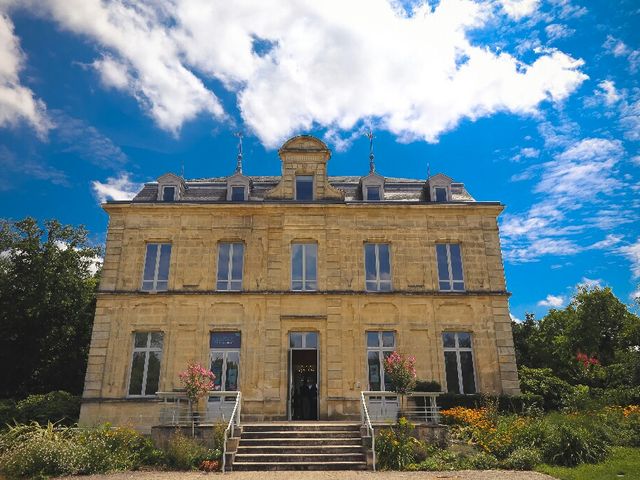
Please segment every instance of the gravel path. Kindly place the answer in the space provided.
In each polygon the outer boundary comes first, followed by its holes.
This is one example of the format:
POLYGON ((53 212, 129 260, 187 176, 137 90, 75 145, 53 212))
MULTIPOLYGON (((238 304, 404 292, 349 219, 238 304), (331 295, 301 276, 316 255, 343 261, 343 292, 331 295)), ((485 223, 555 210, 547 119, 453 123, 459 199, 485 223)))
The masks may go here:
POLYGON ((70 477, 62 477, 67 480, 203 480, 209 477, 215 477, 227 480, 283 480, 287 479, 304 480, 431 480, 441 479, 462 480, 552 480, 552 477, 536 472, 528 472, 496 470, 492 471, 465 471, 443 472, 399 472, 327 471, 290 471, 268 472, 234 472, 225 474, 215 473, 191 472, 130 472, 113 474, 70 477))

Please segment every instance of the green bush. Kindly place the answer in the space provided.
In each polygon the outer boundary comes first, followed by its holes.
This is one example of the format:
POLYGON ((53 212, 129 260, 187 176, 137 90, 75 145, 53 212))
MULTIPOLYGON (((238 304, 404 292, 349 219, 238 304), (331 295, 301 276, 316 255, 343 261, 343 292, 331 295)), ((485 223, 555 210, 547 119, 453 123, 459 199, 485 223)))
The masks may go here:
POLYGON ((193 470, 198 468, 203 461, 210 461, 220 459, 222 454, 220 449, 210 449, 201 444, 197 439, 187 437, 177 430, 169 441, 165 451, 164 456, 166 463, 169 468, 180 470, 193 470))
POLYGON ((508 457, 501 462, 501 467, 506 469, 515 470, 532 470, 534 467, 542 462, 542 456, 540 450, 535 448, 530 448, 520 447, 512 451, 508 457))
POLYGON ((45 394, 30 395, 25 399, 16 402, 15 421, 19 423, 29 423, 33 421, 37 422, 42 425, 46 425, 48 422, 57 423, 64 425, 72 425, 77 422, 79 416, 80 406, 80 398, 63 391, 56 391, 45 394))
POLYGON ((376 437, 375 445, 378 465, 382 470, 403 470, 410 464, 415 463, 415 455, 414 448, 421 443, 412 435, 415 426, 403 417, 401 417, 397 424, 381 430, 376 437))
POLYGON ((466 458, 467 468, 477 470, 487 470, 496 469, 499 467, 500 463, 497 458, 493 455, 485 452, 481 452, 466 458))
POLYGON ((442 388, 440 383, 434 380, 416 380, 414 391, 417 392, 441 392, 442 388))
POLYGON ((0 431, 4 429, 8 425, 12 424, 16 416, 16 405, 14 400, 10 399, 0 400, 0 431))
POLYGON ((540 447, 545 462, 553 465, 566 466, 573 466, 583 463, 596 463, 605 459, 610 451, 610 446, 602 435, 601 431, 588 429, 575 422, 550 423, 545 440, 540 447))
POLYGON ((552 370, 548 368, 530 368, 522 366, 519 370, 520 386, 523 394, 529 394, 538 395, 543 398, 543 405, 545 410, 555 410, 567 406, 571 399, 575 396, 576 392, 575 388, 570 384, 554 375, 552 370))
POLYGON ((158 465, 162 460, 162 454, 152 446, 150 440, 131 429, 119 427, 114 429, 107 425, 92 429, 82 430, 48 424, 44 427, 35 422, 29 425, 16 425, 0 435, 0 471, 10 477, 41 478, 51 476, 102 473, 125 470, 135 470, 144 465, 158 465))
POLYGON ((467 461, 459 454, 447 450, 435 449, 428 458, 421 462, 408 464, 405 470, 414 471, 449 471, 467 468, 467 461))
POLYGON ((437 405, 443 410, 457 407, 472 408, 481 408, 487 403, 496 403, 499 412, 508 413, 525 413, 534 410, 543 409, 544 403, 542 396, 533 394, 511 395, 502 395, 496 396, 476 394, 468 395, 447 393, 437 397, 437 405))

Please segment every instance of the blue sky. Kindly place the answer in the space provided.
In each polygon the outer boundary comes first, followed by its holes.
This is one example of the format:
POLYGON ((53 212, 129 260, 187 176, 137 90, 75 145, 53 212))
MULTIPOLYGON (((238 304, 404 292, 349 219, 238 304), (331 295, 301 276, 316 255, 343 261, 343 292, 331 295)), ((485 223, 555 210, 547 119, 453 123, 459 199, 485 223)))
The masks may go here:
POLYGON ((624 302, 638 295, 640 279, 640 6, 636 1, 516 0, 401 2, 381 0, 356 0, 352 2, 163 0, 140 2, 96 0, 0 0, 0 216, 17 219, 27 215, 87 226, 95 243, 103 242, 108 218, 98 205, 104 198, 128 199, 142 184, 168 171, 179 172, 183 163, 186 178, 231 175, 235 164, 235 131, 245 131, 245 173, 279 175, 277 148, 288 136, 309 132, 325 140, 333 151, 328 173, 359 175, 368 172, 368 142, 361 132, 370 125, 375 132, 376 169, 385 176, 424 178, 428 167, 464 183, 476 200, 501 200, 507 207, 500 221, 512 314, 517 318, 566 305, 578 284, 609 285, 624 302))

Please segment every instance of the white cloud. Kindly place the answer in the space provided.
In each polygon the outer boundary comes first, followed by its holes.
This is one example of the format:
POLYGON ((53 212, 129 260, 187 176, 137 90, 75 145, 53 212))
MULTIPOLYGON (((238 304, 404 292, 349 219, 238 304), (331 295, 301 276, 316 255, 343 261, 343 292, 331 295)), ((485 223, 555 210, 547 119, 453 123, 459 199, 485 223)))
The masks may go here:
POLYGON ((624 246, 618 248, 618 252, 626 257, 631 263, 631 269, 633 278, 640 278, 640 238, 638 238, 636 242, 632 244, 624 246))
POLYGON ((575 32, 575 30, 570 28, 563 24, 557 24, 553 23, 555 24, 550 24, 545 27, 545 31, 548 38, 550 42, 561 39, 571 37, 575 32))
POLYGON ((603 46, 608 53, 616 57, 624 57, 628 62, 629 70, 633 73, 637 72, 640 65, 640 50, 635 50, 631 48, 621 40, 616 38, 611 35, 608 35, 603 46))
POLYGON ((555 296, 550 294, 543 300, 539 301, 537 305, 545 307, 556 308, 562 307, 566 300, 564 296, 555 296))
POLYGON ((629 297, 631 301, 640 301, 640 288, 637 289, 631 293, 629 297))
POLYGON ((611 106, 618 102, 622 97, 617 90, 613 81, 609 80, 604 80, 598 84, 599 90, 594 91, 594 93, 597 97, 601 98, 605 105, 611 106))
POLYGON ((539 0, 499 0, 504 10, 507 15, 515 20, 518 20, 524 17, 533 15, 537 9, 539 5, 539 0))
MULTIPOLYGON (((433 141, 465 119, 478 119, 499 112, 534 114, 542 101, 563 101, 588 77, 580 71, 583 62, 555 49, 542 52, 528 65, 506 52, 496 52, 489 46, 472 43, 469 33, 492 23, 496 13, 485 4, 464 0, 442 0, 435 8, 425 3, 416 5, 409 14, 388 0, 274 2, 257 0, 235 3, 205 0, 165 0, 154 2, 134 2, 87 0, 24 0, 19 4, 30 6, 65 29, 87 37, 103 51, 93 63, 104 85, 132 94, 161 128, 177 133, 183 124, 201 113, 221 119, 225 116, 219 100, 203 81, 217 80, 236 96, 243 120, 269 148, 278 145, 288 135, 320 125, 336 132, 352 130, 358 123, 372 121, 406 141, 416 139, 433 141)), ((513 17, 526 16, 536 10, 537 0, 503 0, 505 10, 513 17)))
POLYGON ((510 313, 510 319, 514 322, 518 323, 522 323, 523 321, 522 319, 518 318, 517 317, 510 313))
POLYGON ((0 127, 14 126, 23 121, 29 123, 35 130, 38 135, 44 136, 50 127, 46 114, 46 108, 43 102, 35 97, 33 91, 21 84, 19 74, 23 67, 25 57, 20 47, 18 38, 14 34, 14 27, 9 17, 0 10, 0 127))
POLYGON ((591 279, 587 277, 582 277, 581 281, 578 284, 578 286, 589 288, 596 288, 594 287, 602 288, 603 283, 603 279, 591 279))
POLYGON ((636 155, 630 158, 631 162, 631 163, 637 166, 640 166, 640 155, 636 155))
POLYGON ((640 93, 636 92, 630 102, 623 102, 620 108, 620 125, 623 130, 625 138, 632 141, 640 141, 640 93))
POLYGON ((108 199, 115 200, 131 200, 138 192, 142 188, 142 184, 131 181, 129 173, 123 172, 117 177, 109 177, 105 183, 96 180, 92 182, 92 187, 100 203, 107 201, 108 199))
POLYGON ((600 209, 594 213, 589 210, 590 206, 598 204, 599 200, 615 194, 621 187, 616 168, 625 153, 621 141, 598 138, 586 138, 570 144, 552 160, 528 169, 512 180, 531 178, 538 172, 539 178, 533 190, 540 196, 540 200, 522 214, 505 214, 501 221, 501 231, 505 247, 505 259, 513 263, 537 261, 540 257, 549 255, 560 256, 574 255, 586 250, 610 249, 622 240, 622 235, 608 234, 604 239, 588 245, 570 237, 583 232, 590 226, 604 225, 605 220, 619 222, 626 221, 625 215, 616 215, 612 218, 606 217, 610 212, 600 209), (580 209, 589 212, 584 218, 572 219, 569 214, 580 209))

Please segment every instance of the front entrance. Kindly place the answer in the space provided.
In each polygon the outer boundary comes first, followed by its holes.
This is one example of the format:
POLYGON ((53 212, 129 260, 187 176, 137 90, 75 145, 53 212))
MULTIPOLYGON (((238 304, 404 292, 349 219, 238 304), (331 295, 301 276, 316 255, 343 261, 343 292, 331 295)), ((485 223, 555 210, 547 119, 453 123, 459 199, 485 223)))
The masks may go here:
POLYGON ((319 388, 318 361, 318 335, 314 332, 290 332, 289 337, 290 348, 289 353, 289 387, 288 410, 289 420, 319 420, 319 400, 318 396, 319 388))

